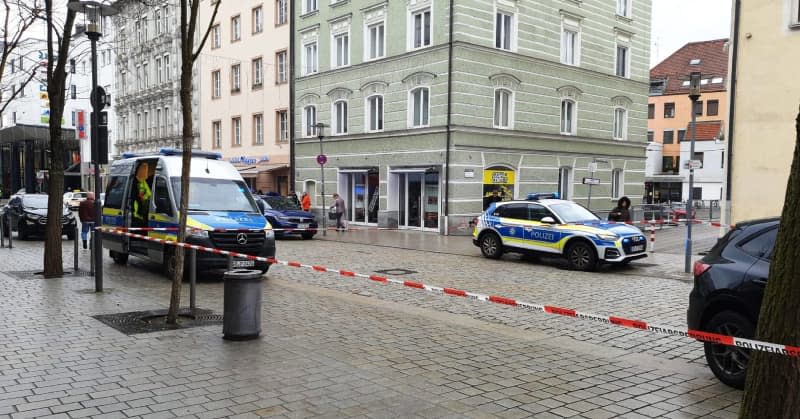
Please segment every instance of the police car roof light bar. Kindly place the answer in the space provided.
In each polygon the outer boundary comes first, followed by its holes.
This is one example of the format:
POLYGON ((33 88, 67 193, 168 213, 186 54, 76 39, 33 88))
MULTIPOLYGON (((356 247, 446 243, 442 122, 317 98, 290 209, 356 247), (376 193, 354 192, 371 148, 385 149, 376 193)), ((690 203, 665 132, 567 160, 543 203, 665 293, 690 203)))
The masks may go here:
POLYGON ((535 201, 543 199, 560 199, 560 196, 558 192, 553 192, 549 193, 529 193, 527 196, 527 200, 531 200, 535 201))
MULTIPOLYGON (((203 157, 209 159, 218 160, 222 160, 222 155, 217 152, 211 152, 196 150, 191 150, 192 157, 203 157)), ((175 148, 161 148, 158 153, 165 156, 177 156, 182 155, 182 150, 175 148)))
POLYGON ((122 158, 125 159, 138 157, 142 157, 143 155, 139 153, 127 152, 126 152, 122 154, 122 158))

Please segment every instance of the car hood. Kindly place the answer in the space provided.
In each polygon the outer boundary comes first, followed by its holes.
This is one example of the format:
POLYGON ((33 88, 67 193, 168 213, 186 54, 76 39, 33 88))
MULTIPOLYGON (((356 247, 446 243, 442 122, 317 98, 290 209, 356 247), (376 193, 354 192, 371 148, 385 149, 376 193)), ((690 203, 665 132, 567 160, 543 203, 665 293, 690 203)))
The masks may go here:
POLYGON ((576 226, 581 226, 591 233, 602 233, 611 232, 621 237, 637 235, 643 234, 641 230, 635 226, 617 223, 598 220, 599 221, 590 221, 579 223, 575 223, 576 226))
POLYGON ((275 217, 281 216, 285 217, 302 218, 313 218, 312 214, 308 212, 299 210, 280 210, 268 209, 264 211, 264 215, 275 217))
POLYGON ((205 230, 224 229, 264 229, 268 225, 264 217, 256 213, 233 211, 190 211, 188 215, 188 226, 205 230))
MULTIPOLYGON (((27 207, 22 210, 26 213, 34 215, 43 216, 47 216, 47 211, 49 211, 45 208, 27 208, 27 207)), ((62 212, 62 216, 65 216, 71 213, 71 212, 68 208, 64 208, 62 212)))

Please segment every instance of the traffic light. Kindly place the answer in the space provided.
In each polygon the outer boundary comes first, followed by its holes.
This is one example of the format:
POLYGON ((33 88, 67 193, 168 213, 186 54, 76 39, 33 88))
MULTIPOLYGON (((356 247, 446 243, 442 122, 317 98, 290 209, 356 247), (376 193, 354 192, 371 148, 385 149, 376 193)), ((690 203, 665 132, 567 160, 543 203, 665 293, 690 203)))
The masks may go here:
MULTIPOLYGON (((104 111, 99 113, 100 117, 97 126, 97 131, 92 139, 93 142, 91 147, 93 160, 99 164, 108 164, 108 117, 107 112, 104 111)), ((94 127, 94 112, 91 116, 92 120, 92 127, 94 127)))

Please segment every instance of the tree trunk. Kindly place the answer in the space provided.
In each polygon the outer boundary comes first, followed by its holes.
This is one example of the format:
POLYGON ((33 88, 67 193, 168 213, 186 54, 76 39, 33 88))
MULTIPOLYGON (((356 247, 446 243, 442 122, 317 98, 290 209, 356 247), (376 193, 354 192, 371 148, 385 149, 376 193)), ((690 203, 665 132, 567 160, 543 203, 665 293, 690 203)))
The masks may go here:
MULTIPOLYGON (((800 310, 797 305, 800 300, 800 248, 795 241, 800 235, 800 219, 796 218, 800 211, 800 112, 796 120, 796 144, 781 219, 770 268, 768 284, 765 291, 757 327, 757 338, 769 342, 795 346, 800 346, 800 310)), ((800 358, 758 351, 753 353, 749 366, 744 397, 740 412, 740 418, 795 418, 800 410, 800 358)))

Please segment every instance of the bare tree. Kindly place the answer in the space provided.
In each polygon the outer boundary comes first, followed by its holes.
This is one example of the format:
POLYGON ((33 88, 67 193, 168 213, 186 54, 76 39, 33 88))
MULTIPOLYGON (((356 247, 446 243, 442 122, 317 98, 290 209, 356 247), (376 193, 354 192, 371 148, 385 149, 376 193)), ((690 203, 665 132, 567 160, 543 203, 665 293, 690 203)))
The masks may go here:
MULTIPOLYGON (((195 50, 195 38, 198 25, 198 17, 201 0, 180 0, 180 26, 181 46, 180 97, 182 116, 182 166, 179 222, 177 240, 181 242, 185 241, 188 207, 190 188, 189 182, 191 163, 191 152, 194 140, 192 121, 192 96, 193 66, 208 38, 222 0, 218 0, 214 3, 212 16, 206 26, 199 44, 195 50)), ((177 323, 177 316, 180 305, 181 288, 183 276, 185 255, 184 247, 176 247, 175 252, 175 266, 171 292, 170 304, 166 323, 173 324, 177 323)))
MULTIPOLYGON (((14 60, 14 56, 20 48, 24 46, 26 35, 43 13, 39 0, 20 1, 8 0, 2 0, 4 15, 0 36, 0 82, 0 86, 5 86, 9 83, 5 80, 6 70, 10 60, 14 60)), ((20 66, 22 76, 11 81, 11 94, 0 97, 0 114, 2 114, 11 102, 21 94, 37 73, 39 67, 37 62, 33 62, 26 71, 20 66), (17 80, 21 80, 18 89, 17 80)), ((12 67, 16 65, 12 63, 12 67)))
MULTIPOLYGON (((67 75, 66 66, 68 61, 73 28, 76 15, 75 11, 68 9, 62 26, 57 24, 52 0, 44 0, 47 40, 47 86, 49 98, 50 114, 49 124, 50 144, 50 182, 49 187, 47 221, 45 237, 44 274, 46 278, 59 277, 63 276, 62 245, 62 227, 61 220, 63 204, 63 195, 59 192, 64 191, 65 149, 61 125, 66 99, 65 91, 67 75)), ((78 0, 69 0, 69 4, 78 0)))

